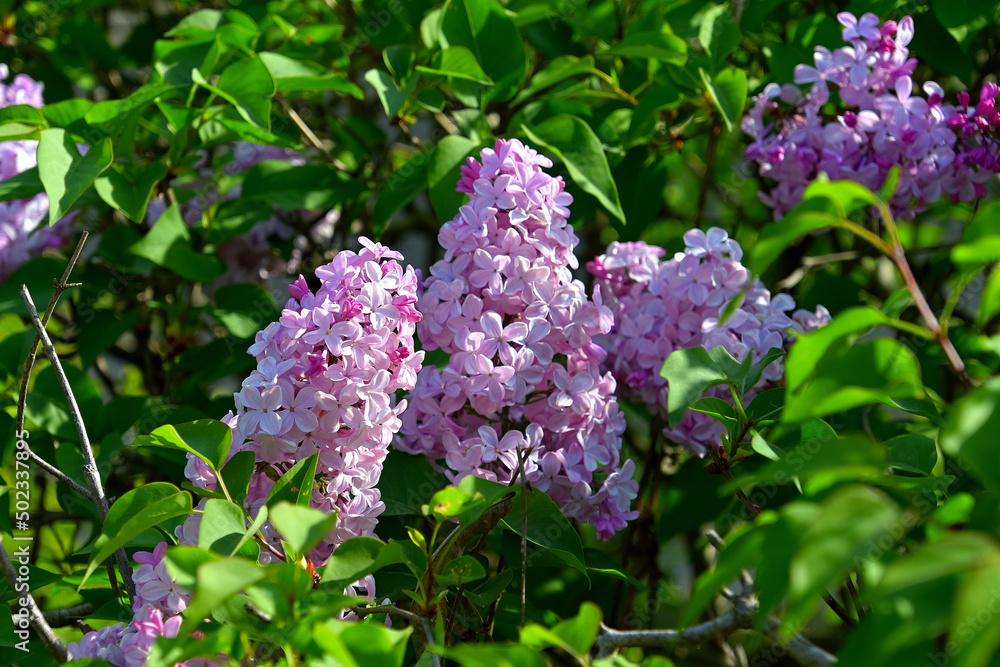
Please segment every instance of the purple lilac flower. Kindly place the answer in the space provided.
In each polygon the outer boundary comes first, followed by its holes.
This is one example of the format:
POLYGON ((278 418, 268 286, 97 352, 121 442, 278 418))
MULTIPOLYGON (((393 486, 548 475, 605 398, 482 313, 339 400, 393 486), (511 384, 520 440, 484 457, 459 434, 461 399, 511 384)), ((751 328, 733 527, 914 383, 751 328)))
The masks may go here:
MULTIPOLYGON (((6 280, 15 269, 29 259, 40 254, 46 248, 62 245, 68 221, 64 219, 50 228, 47 223, 48 212, 48 196, 41 193, 31 198, 0 202, 0 283, 6 280)), ((40 107, 44 104, 42 97, 43 85, 24 74, 17 74, 9 84, 1 82, 9 77, 9 71, 6 65, 0 63, 0 108, 21 104, 40 107)), ((5 180, 36 166, 37 141, 25 140, 0 142, 0 180, 5 180)))
MULTIPOLYGON (((224 419, 234 430, 233 451, 253 451, 257 461, 279 475, 302 459, 319 451, 318 482, 313 490, 312 507, 339 514, 337 525, 310 555, 315 564, 323 564, 339 543, 351 537, 372 534, 383 505, 377 485, 388 446, 399 425, 406 401, 395 402, 395 391, 413 389, 425 353, 414 351, 413 332, 421 316, 416 310, 418 274, 398 262, 402 255, 362 238, 361 252, 344 251, 315 272, 322 284, 314 294, 301 276, 289 288, 291 296, 278 320, 258 333, 249 351, 259 363, 235 395, 237 411, 224 419)), ((252 516, 264 502, 274 483, 270 475, 254 474, 245 504, 252 516)), ((186 475, 195 486, 215 487, 211 472, 189 459, 186 475)), ((280 535, 267 523, 262 531, 276 549, 281 550, 280 535)), ((269 562, 273 554, 263 551, 260 562, 269 562)))
POLYGON ((441 349, 451 356, 445 368, 429 366, 420 371, 396 446, 405 451, 444 461, 448 477, 456 483, 469 474, 505 483, 517 473, 519 456, 530 484, 550 495, 568 516, 594 525, 600 538, 609 538, 638 514, 629 508, 639 489, 632 477, 634 466, 620 457, 624 418, 616 405, 614 376, 599 369, 606 352, 592 340, 611 329, 612 315, 597 295, 591 300, 570 271, 578 266, 573 250, 578 240, 567 220, 570 198, 561 179, 544 173, 551 161, 517 141, 499 140, 463 165, 457 190, 470 194, 470 201, 440 230, 439 241, 447 252, 430 270, 418 308, 426 315, 418 330, 424 349, 441 349))
POLYGON ((895 215, 911 216, 944 195, 955 201, 971 202, 986 196, 984 183, 1000 170, 1000 150, 995 139, 1000 127, 1000 112, 994 107, 1000 87, 987 83, 980 92, 980 102, 971 109, 969 94, 959 93, 959 106, 943 104, 944 90, 932 80, 917 86, 912 77, 917 61, 909 56, 907 46, 913 38, 913 20, 909 17, 881 24, 873 13, 857 18, 848 12, 837 14, 847 45, 832 52, 822 46, 815 47, 815 66, 802 64, 795 67, 795 84, 813 84, 804 94, 797 86, 768 84, 742 121, 742 128, 752 139, 745 156, 758 164, 770 187, 759 196, 779 217, 799 203, 805 187, 823 171, 831 178, 851 180, 876 190, 882 186, 891 167, 900 167, 901 181, 890 203, 895 215), (830 84, 839 96, 838 115, 828 115, 823 108, 830 98, 830 84))
MULTIPOLYGON (((397 430, 407 401, 395 402, 395 391, 414 389, 425 352, 414 352, 413 333, 421 315, 415 308, 419 276, 411 267, 402 268, 399 254, 363 238, 361 252, 344 251, 315 272, 322 284, 314 294, 301 276, 288 288, 291 295, 279 319, 258 333, 249 351, 259 363, 235 396, 237 410, 222 419, 235 432, 230 456, 239 451, 253 451, 259 467, 251 478, 244 506, 253 517, 264 503, 275 482, 262 468, 266 466, 276 476, 317 451, 320 457, 310 505, 325 512, 337 512, 338 523, 309 555, 314 564, 323 565, 338 545, 350 537, 372 535, 383 506, 377 485, 389 444, 397 430)), ((70 647, 71 657, 102 657, 118 667, 142 667, 157 636, 175 637, 191 596, 170 577, 163 562, 167 544, 161 542, 152 553, 136 552, 136 596, 133 623, 89 633, 70 647)), ((195 487, 215 489, 215 473, 191 455, 184 474, 195 487)), ((181 544, 197 544, 201 514, 192 514, 176 531, 181 544)), ((375 599, 374 578, 369 576, 349 586, 346 593, 375 599)), ((260 529, 265 540, 280 553, 281 537, 269 521, 260 529)), ((187 667, 215 666, 215 661, 202 658, 187 661, 187 667)), ((266 549, 260 555, 261 564, 270 563, 274 555, 266 549)))
MULTIPOLYGON (((695 228, 684 235, 686 250, 663 262, 664 249, 640 242, 612 243, 605 254, 588 263, 587 269, 595 276, 604 302, 614 313, 616 325, 610 332, 595 337, 595 342, 609 352, 603 365, 615 374, 621 396, 643 401, 654 415, 666 418, 668 385, 659 373, 665 358, 675 350, 699 346, 709 349, 722 345, 740 362, 750 354, 756 362, 772 347, 786 347, 796 333, 814 329, 828 322, 831 316, 821 305, 814 314, 801 310, 788 315, 795 303, 789 295, 771 293, 741 265, 742 248, 719 227, 704 232, 695 228), (740 305, 722 320, 727 305, 742 295, 740 305)), ((716 419, 690 410, 677 425, 664 431, 668 439, 683 445, 691 452, 703 454, 708 446, 720 446, 723 429, 716 419)), ((751 396, 761 387, 779 381, 784 373, 780 360, 769 365, 751 396)), ((721 386, 708 390, 707 394, 729 400, 729 393, 721 386)))

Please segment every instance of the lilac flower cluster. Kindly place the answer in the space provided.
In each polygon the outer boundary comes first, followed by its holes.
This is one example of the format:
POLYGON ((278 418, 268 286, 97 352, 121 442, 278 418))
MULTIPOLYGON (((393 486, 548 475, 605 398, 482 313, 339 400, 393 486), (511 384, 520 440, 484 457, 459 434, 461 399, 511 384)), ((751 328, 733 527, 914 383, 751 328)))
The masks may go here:
MULTIPOLYGON (((241 450, 254 452, 257 465, 243 506, 255 517, 275 483, 265 467, 277 478, 300 460, 319 452, 317 471, 310 506, 339 516, 335 527, 309 555, 313 562, 321 566, 339 544, 351 537, 371 534, 384 507, 377 486, 389 444, 398 429, 406 401, 394 402, 395 391, 414 389, 425 352, 414 352, 413 333, 422 316, 415 308, 419 278, 413 268, 400 266, 402 255, 363 238, 361 252, 344 251, 315 272, 322 285, 313 293, 301 275, 289 288, 291 296, 278 320, 259 332, 249 351, 259 362, 235 397, 237 411, 223 419, 234 431, 230 456, 241 450)), ((68 647, 73 658, 91 657, 104 659, 119 667, 142 667, 156 636, 175 636, 191 596, 169 576, 163 559, 167 545, 161 542, 152 553, 137 552, 135 618, 129 626, 121 624, 90 633, 68 647)), ((217 484, 214 474, 201 460, 189 455, 184 475, 197 487, 213 490, 217 484)), ((269 521, 260 530, 273 551, 261 550, 260 563, 270 563, 282 549, 281 538, 269 521)), ((177 531, 181 544, 197 544, 201 514, 192 514, 177 531)), ((368 577, 352 586, 351 594, 363 589, 368 597, 374 596, 374 578, 368 577)), ((187 667, 215 664, 200 658, 186 663, 187 667)))
MULTIPOLYGON (((28 199, 0 202, 0 283, 6 280, 15 269, 32 257, 38 255, 46 248, 62 245, 65 223, 61 222, 50 229, 46 222, 48 215, 48 199, 44 192, 28 199)), ((9 84, 1 82, 9 77, 9 68, 0 63, 0 108, 22 104, 38 107, 43 106, 42 85, 24 74, 18 74, 9 84)), ((0 142, 0 180, 5 180, 36 166, 37 141, 24 140, 0 142)))
MULTIPOLYGON (((79 642, 69 643, 68 648, 71 659, 92 658, 102 659, 117 667, 144 667, 151 648, 157 637, 164 636, 169 638, 176 636, 182 622, 180 614, 190 602, 190 594, 176 584, 167 572, 164 556, 168 544, 160 543, 152 553, 140 551, 135 553, 135 559, 140 565, 132 575, 136 586, 136 598, 133 604, 134 618, 128 625, 120 623, 87 633, 79 642)), ((217 664, 207 659, 195 659, 182 663, 187 667, 201 667, 217 664)))
MULTIPOLYGON (((596 278, 604 300, 614 312, 616 325, 610 333, 595 337, 595 342, 609 352, 605 364, 618 380, 620 396, 640 400, 647 404, 652 414, 666 418, 668 385, 659 373, 664 361, 674 350, 699 346, 710 349, 721 345, 740 362, 749 355, 757 362, 770 348, 786 347, 796 332, 811 330, 828 322, 831 316, 821 305, 814 314, 800 309, 789 316, 795 305, 789 294, 771 294, 756 277, 753 281, 741 261, 743 249, 720 228, 710 228, 707 233, 695 228, 684 234, 686 249, 663 262, 664 249, 641 242, 612 243, 606 252, 586 266, 596 278), (743 298, 726 318, 721 317, 735 298, 743 298)), ((666 437, 701 455, 707 446, 720 446, 723 429, 716 419, 690 410, 674 427, 665 429, 666 437)), ((784 371, 780 360, 768 365, 758 386, 749 393, 751 398, 760 387, 780 381, 784 371)), ((715 387, 705 394, 731 400, 724 387, 715 387)))
POLYGON ((983 86, 978 104, 971 109, 968 92, 958 94, 959 107, 944 103, 944 91, 935 81, 924 82, 920 96, 912 77, 917 61, 907 49, 915 31, 911 17, 882 23, 870 12, 859 19, 848 12, 838 14, 847 46, 832 51, 819 45, 814 52, 815 66, 801 64, 794 70, 794 84, 811 84, 805 94, 795 85, 768 84, 742 122, 743 131, 753 138, 745 156, 759 165, 761 175, 773 181, 773 186, 760 197, 779 217, 799 203, 805 187, 823 171, 832 179, 852 180, 875 190, 882 186, 891 167, 898 166, 902 174, 898 188, 890 203, 896 215, 911 215, 946 194, 954 202, 969 202, 985 197, 984 183, 1000 170, 997 135, 1000 125, 1000 111, 994 108, 999 90, 995 83, 983 86), (826 113, 832 83, 841 102, 837 116, 826 113))
POLYGON ((458 190, 472 196, 455 218, 441 227, 439 241, 446 251, 443 259, 432 266, 418 307, 425 316, 418 329, 423 348, 450 354, 446 367, 427 366, 420 372, 397 446, 404 451, 443 460, 453 482, 470 475, 507 483, 522 467, 531 485, 549 494, 568 516, 594 525, 600 538, 609 538, 638 514, 629 508, 639 486, 632 479, 634 464, 619 458, 624 421, 614 396, 615 379, 599 369, 605 352, 592 338, 611 330, 612 316, 596 294, 592 301, 570 271, 578 266, 573 251, 577 239, 567 221, 571 199, 562 180, 544 173, 552 162, 515 140, 500 140, 463 165, 458 190))
MULTIPOLYGON (((249 351, 259 363, 235 396, 237 411, 224 419, 234 430, 233 451, 254 451, 257 463, 280 475, 298 461, 318 452, 317 483, 313 490, 312 507, 339 515, 336 527, 311 554, 313 562, 322 564, 342 541, 355 536, 371 534, 384 507, 376 486, 387 451, 407 401, 394 402, 395 391, 413 389, 425 353, 414 351, 413 332, 421 317, 415 308, 419 278, 411 267, 401 267, 402 255, 363 238, 361 252, 343 251, 315 272, 322 286, 313 294, 302 275, 289 287, 291 297, 278 320, 259 332, 249 351)), ((245 505, 252 516, 265 501, 274 483, 270 475, 259 473, 253 476, 245 505)), ((184 473, 195 486, 215 488, 213 474, 197 459, 190 457, 184 473)), ((280 537, 268 522, 263 529, 265 537, 280 552, 280 537)), ((183 532, 196 534, 197 515, 186 522, 183 532)), ((268 563, 273 556, 267 551, 261 553, 261 562, 268 563)))

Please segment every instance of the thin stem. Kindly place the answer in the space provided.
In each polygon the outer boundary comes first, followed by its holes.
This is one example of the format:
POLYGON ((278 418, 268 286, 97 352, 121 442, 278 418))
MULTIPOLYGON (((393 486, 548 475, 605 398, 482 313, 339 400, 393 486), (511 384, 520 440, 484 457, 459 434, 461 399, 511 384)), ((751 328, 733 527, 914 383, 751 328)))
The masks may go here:
MULTIPOLYGON (((530 487, 524 469, 524 461, 519 450, 516 453, 518 460, 518 466, 522 481, 522 523, 521 546, 521 581, 520 600, 521 604, 520 615, 520 627, 524 628, 526 620, 526 579, 527 557, 527 525, 528 521, 527 496, 530 491, 530 487)), ((526 451, 524 458, 528 455, 526 451)))
POLYGON ((865 611, 858 592, 850 573, 846 576, 846 586, 859 620, 865 618, 865 611))
MULTIPOLYGON (((21 600, 27 603, 24 607, 28 614, 29 622, 49 653, 60 663, 65 662, 69 659, 67 649, 60 639, 55 635, 45 618, 29 589, 21 593, 21 600)), ((5 546, 0 540, 0 565, 6 577, 11 591, 16 590, 18 575, 5 546)))
MULTIPOLYGON (((103 525, 109 510, 109 504, 105 494, 84 421, 71 386, 53 345, 41 321, 26 285, 22 285, 20 290, 22 298, 40 338, 44 350, 52 366, 67 401, 70 413, 78 434, 84 459, 83 473, 103 525)), ((116 555, 120 572, 130 599, 134 599, 135 591, 130 561, 124 549, 118 549, 116 555)))
POLYGON ((32 450, 29 449, 29 458, 35 462, 39 467, 65 484, 75 491, 89 500, 91 499, 89 490, 51 464, 46 461, 32 450))
MULTIPOLYGON (((54 290, 41 322, 43 326, 47 324, 53 313, 59 298, 64 291, 70 287, 67 281, 77 262, 90 233, 84 230, 60 280, 54 283, 54 290)), ((25 416, 25 405, 29 380, 37 355, 38 347, 41 341, 40 337, 37 333, 23 370, 17 409, 16 426, 16 432, 23 432, 25 416)))
POLYGON ((88 602, 84 602, 73 606, 43 613, 45 620, 53 627, 60 627, 72 624, 76 619, 88 616, 96 611, 94 605, 88 602))
POLYGON ((883 201, 876 205, 890 237, 891 243, 886 253, 895 264, 922 317, 944 351, 949 363, 963 384, 970 387, 972 383, 965 370, 964 363, 948 336, 946 323, 941 323, 931 309, 908 263, 895 221, 888 207, 883 201))

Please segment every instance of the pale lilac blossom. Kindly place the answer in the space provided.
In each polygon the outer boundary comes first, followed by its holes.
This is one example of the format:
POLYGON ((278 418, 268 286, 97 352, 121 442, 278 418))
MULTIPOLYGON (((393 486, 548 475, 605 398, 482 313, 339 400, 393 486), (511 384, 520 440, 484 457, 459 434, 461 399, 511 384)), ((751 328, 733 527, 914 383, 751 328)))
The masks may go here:
POLYGON ((549 494, 569 517, 594 525, 603 540, 610 537, 638 514, 629 508, 638 490, 619 478, 634 473, 634 467, 624 467, 620 455, 624 420, 614 396, 615 379, 599 367, 604 351, 593 345, 593 337, 609 331, 613 317, 596 296, 592 300, 570 271, 579 265, 572 251, 578 241, 567 219, 572 197, 565 192, 563 181, 542 171, 552 162, 515 140, 500 140, 463 164, 457 190, 469 194, 471 199, 438 233, 445 257, 431 267, 418 308, 426 315, 418 327, 424 350, 440 349, 451 357, 444 369, 428 365, 419 373, 396 447, 443 462, 453 482, 469 475, 509 483, 522 465, 530 485, 549 494))

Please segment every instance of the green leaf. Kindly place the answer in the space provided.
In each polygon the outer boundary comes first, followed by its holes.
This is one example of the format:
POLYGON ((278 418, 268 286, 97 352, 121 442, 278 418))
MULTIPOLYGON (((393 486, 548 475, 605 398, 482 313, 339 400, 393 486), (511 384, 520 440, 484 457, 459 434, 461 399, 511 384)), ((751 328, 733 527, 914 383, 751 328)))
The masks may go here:
POLYGON ((425 508, 424 514, 433 516, 439 523, 466 513, 477 508, 485 509, 486 501, 482 494, 476 493, 467 493, 454 486, 450 486, 435 493, 431 498, 425 508))
POLYGON ((465 591, 465 597, 474 604, 482 609, 491 606, 498 599, 513 580, 515 570, 511 569, 507 569, 502 571, 497 575, 471 589, 465 591))
POLYGON ((398 114, 414 89, 417 81, 416 77, 410 79, 406 86, 402 89, 398 88, 390 75, 382 70, 372 69, 365 73, 364 79, 372 86, 381 102, 387 116, 392 119, 398 114))
POLYGON ((603 616, 600 608, 592 602, 586 602, 581 605, 578 615, 570 619, 565 620, 557 624, 552 628, 552 632, 560 637, 580 655, 587 655, 592 647, 600 628, 601 621, 603 616))
POLYGON ((803 201, 818 198, 825 199, 833 203, 839 217, 845 218, 851 213, 864 206, 874 205, 878 203, 878 198, 873 192, 863 185, 850 181, 845 180, 831 181, 819 179, 811 182, 806 188, 803 194, 803 201))
POLYGON ((538 93, 545 89, 572 77, 592 73, 595 68, 594 57, 590 55, 579 57, 572 55, 561 55, 554 58, 541 70, 532 76, 527 86, 519 92, 513 102, 515 106, 535 98, 538 93))
POLYGON ((931 475, 938 459, 937 450, 934 440, 924 435, 913 433, 893 437, 884 444, 889 450, 889 465, 896 470, 926 475, 931 475))
POLYGON ((402 562, 402 551, 398 543, 386 543, 374 537, 361 536, 349 539, 338 546, 329 559, 323 571, 323 582, 342 582, 346 584, 356 581, 390 564, 402 562))
MULTIPOLYGON (((578 534, 570 522, 547 494, 533 489, 528 495, 527 520, 527 540, 558 556, 565 562, 586 575, 586 569, 582 543, 578 534)), ((519 500, 510 514, 501 521, 506 527, 519 535, 522 535, 521 503, 519 500)))
POLYGON ((221 477, 234 502, 241 507, 248 493, 248 487, 255 468, 255 454, 250 451, 241 451, 234 454, 221 470, 221 477))
POLYGON ((16 123, 37 128, 46 128, 48 125, 42 110, 27 104, 18 104, 0 108, 0 126, 12 123, 16 123))
POLYGON ((472 53, 486 75, 496 84, 484 93, 487 99, 500 102, 511 99, 525 76, 527 59, 523 41, 520 33, 502 5, 494 0, 453 0, 445 5, 441 18, 439 37, 440 46, 444 49, 457 46, 466 48, 472 53))
POLYGON ((662 29, 657 31, 645 31, 633 32, 619 42, 598 54, 602 56, 607 55, 612 55, 637 58, 649 58, 680 66, 687 62, 687 46, 683 39, 674 34, 665 24, 662 29))
POLYGON ((37 152, 40 179, 49 198, 49 225, 54 224, 70 211, 73 205, 92 184, 97 176, 110 166, 113 158, 113 147, 110 139, 106 139, 89 149, 86 155, 81 156, 69 134, 65 130, 53 128, 41 131, 37 152))
POLYGON ((820 417, 881 401, 886 397, 915 397, 922 394, 923 388, 919 364, 913 352, 898 340, 882 338, 832 351, 818 364, 810 377, 794 389, 790 388, 782 419, 789 422, 803 421, 812 417, 820 417))
POLYGON ((276 503, 286 501, 292 504, 308 507, 311 494, 315 482, 318 452, 297 462, 275 482, 267 498, 266 504, 268 508, 273 508, 276 503))
POLYGON ((169 37, 185 37, 192 41, 201 41, 214 39, 218 36, 222 41, 243 51, 249 51, 253 42, 261 30, 249 15, 237 10, 222 11, 211 9, 202 9, 181 19, 177 24, 165 34, 169 37))
POLYGON ((699 68, 702 81, 716 108, 724 120, 727 130, 731 132, 738 124, 744 109, 748 87, 747 76, 744 70, 734 67, 729 67, 711 77, 704 69, 699 68))
POLYGON ((465 159, 479 146, 478 142, 468 138, 456 135, 449 135, 438 142, 431 156, 427 172, 427 184, 432 205, 439 219, 445 221, 452 219, 466 200, 466 195, 455 192, 455 185, 458 180, 461 166, 465 163, 465 159))
POLYGON ((276 85, 267 67, 259 57, 234 62, 222 72, 217 83, 217 90, 222 92, 225 99, 234 105, 241 116, 248 122, 270 132, 271 99, 276 91, 276 85))
POLYGON ((486 577, 486 571, 482 564, 471 555, 463 555, 443 565, 440 570, 434 574, 435 582, 444 587, 452 587, 478 580, 486 577))
POLYGON ((492 85, 493 81, 482 70, 473 53, 463 46, 455 46, 443 50, 435 56, 431 67, 417 65, 416 70, 426 74, 458 78, 467 80, 486 85, 492 85))
POLYGON ((269 52, 259 52, 259 58, 266 66, 275 82, 277 91, 285 93, 305 91, 322 91, 329 90, 349 94, 358 99, 363 99, 364 95, 360 88, 342 75, 337 75, 315 62, 294 59, 279 53, 269 52))
MULTIPOLYGON (((449 661, 453 661, 464 667, 545 667, 550 664, 545 658, 545 654, 535 648, 522 645, 511 644, 507 645, 482 643, 484 644, 461 644, 448 648, 446 654, 449 661)), ((540 628, 536 625, 532 624, 526 627, 540 628)))
POLYGON ((127 169, 117 165, 113 165, 94 180, 95 190, 104 201, 133 221, 140 222, 144 219, 147 205, 154 187, 166 174, 166 168, 162 163, 154 162, 141 169, 133 168, 127 169))
POLYGON ((1000 449, 995 444, 1000 427, 1000 378, 993 378, 981 386, 976 388, 953 405, 939 439, 942 450, 947 454, 956 458, 964 468, 994 491, 1000 490, 1000 449))
POLYGON ((899 508, 885 495, 870 488, 853 486, 838 491, 823 501, 821 512, 799 532, 799 546, 791 563, 788 598, 789 602, 781 632, 786 641, 808 620, 828 588, 844 580, 846 573, 857 566, 858 562, 869 556, 873 544, 882 544, 885 537, 893 543, 898 539, 891 534, 899 520, 899 508))
POLYGON ((181 629, 178 634, 186 634, 195 628, 218 607, 229 598, 245 590, 265 577, 267 572, 256 564, 246 560, 235 558, 204 562, 198 566, 196 583, 191 602, 185 612, 181 629))
POLYGON ((402 667, 409 639, 413 631, 413 627, 408 627, 403 630, 392 630, 380 625, 368 623, 354 623, 338 621, 329 621, 324 625, 318 625, 313 628, 314 639, 321 649, 339 663, 344 665, 402 667))
POLYGON ((559 114, 536 126, 529 128, 522 126, 523 131, 535 143, 545 147, 557 156, 566 166, 570 176, 583 190, 596 197, 609 213, 622 223, 626 223, 619 196, 602 144, 590 126, 578 117, 566 114, 559 114))
POLYGON ((688 408, 706 389, 726 382, 730 374, 720 367, 704 347, 676 349, 666 358, 660 373, 668 382, 668 417, 670 425, 676 425, 684 415, 688 408))
POLYGON ((232 429, 220 421, 209 419, 203 419, 176 425, 164 425, 154 430, 148 436, 138 435, 132 446, 152 446, 180 450, 194 455, 206 463, 216 474, 221 469, 229 453, 232 442, 232 429))
POLYGON ((702 397, 689 406, 691 410, 712 416, 724 426, 727 431, 731 431, 739 424, 739 420, 733 405, 725 400, 715 397, 702 397))
POLYGON ((100 102, 87 109, 83 117, 85 122, 104 137, 114 138, 118 136, 130 120, 138 115, 150 104, 161 97, 166 97, 171 93, 181 90, 178 86, 162 84, 148 84, 139 88, 123 99, 100 102))
POLYGON ((181 216, 178 205, 173 205, 162 214, 147 234, 131 246, 131 254, 145 258, 191 281, 203 283, 210 282, 222 274, 225 268, 218 258, 196 251, 192 246, 192 239, 189 231, 181 216))
POLYGON ((39 175, 39 171, 37 167, 33 167, 8 178, 0 181, 0 201, 10 201, 19 199, 30 198, 44 191, 43 185, 39 175))
POLYGON ((891 319, 872 307, 856 307, 841 312, 826 325, 810 333, 798 336, 791 348, 785 368, 786 381, 789 391, 795 391, 799 389, 821 361, 829 354, 846 345, 852 335, 861 333, 875 326, 887 324, 891 319))
POLYGON ((319 510, 309 507, 294 505, 285 501, 275 503, 269 510, 269 518, 285 542, 289 544, 295 554, 299 556, 305 555, 329 533, 337 523, 337 513, 327 514, 319 510))
POLYGON ((713 61, 717 63, 731 53, 739 44, 741 36, 739 26, 732 13, 732 9, 726 5, 722 4, 713 6, 706 10, 701 19, 701 23, 698 34, 699 40, 707 53, 713 56, 713 61))
POLYGON ((884 449, 867 439, 856 437, 848 438, 819 437, 807 438, 782 454, 781 458, 766 464, 750 475, 745 475, 723 487, 728 493, 738 487, 745 487, 757 484, 789 484, 796 480, 800 482, 804 492, 810 494, 817 493, 842 480, 869 480, 885 472, 887 463, 884 449))
POLYGON ((258 331, 263 329, 271 322, 277 320, 280 312, 271 295, 259 286, 247 283, 237 283, 220 287, 215 294, 216 305, 212 310, 212 314, 237 338, 253 338, 258 331))
POLYGON ((192 510, 191 496, 171 484, 160 482, 154 482, 142 486, 126 493, 112 505, 104 521, 101 534, 94 543, 91 553, 91 560, 80 584, 81 587, 106 558, 139 534, 167 520, 188 515, 192 510))
POLYGON ((627 145, 632 146, 643 143, 655 132, 660 110, 671 107, 681 102, 683 98, 678 88, 667 81, 652 89, 639 99, 639 103, 634 110, 630 123, 627 138, 627 145))
POLYGON ((360 194, 363 187, 340 172, 328 167, 311 165, 294 166, 283 160, 266 160, 257 164, 247 172, 243 185, 243 198, 262 200, 273 206, 287 210, 303 209, 317 211, 325 211, 334 207, 346 200, 360 194))
POLYGON ((783 349, 779 348, 770 348, 759 361, 753 363, 747 368, 745 373, 734 374, 732 379, 738 383, 737 389, 741 394, 745 394, 759 382, 764 371, 768 366, 782 357, 785 353, 783 349))
POLYGON ((95 105, 92 101, 80 98, 74 98, 47 105, 40 110, 51 127, 62 128, 81 136, 90 129, 85 120, 86 113, 95 105))
POLYGON ((983 328, 1000 312, 1000 264, 997 264, 990 272, 989 276, 984 284, 980 299, 979 309, 977 313, 976 320, 977 325, 983 328))
POLYGON ((242 555, 251 558, 257 557, 254 551, 259 552, 259 548, 252 542, 243 542, 242 537, 248 531, 244 513, 241 507, 227 500, 215 499, 210 499, 206 502, 199 528, 198 547, 229 557, 234 555, 243 545, 254 547, 242 555))
POLYGON ((181 545, 179 546, 170 546, 167 550, 164 558, 168 574, 181 586, 189 590, 193 589, 196 584, 197 568, 204 563, 220 560, 220 556, 205 549, 189 545, 181 545))

